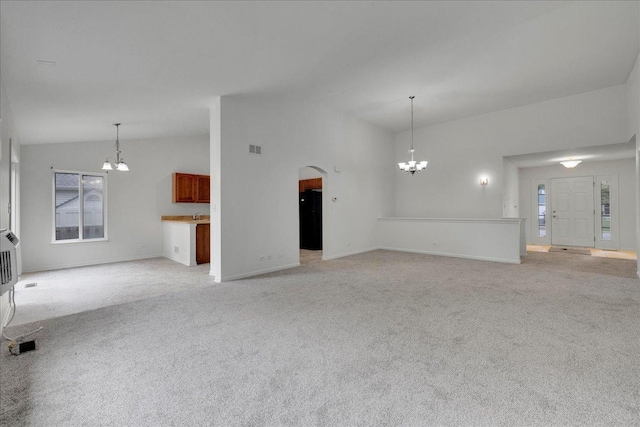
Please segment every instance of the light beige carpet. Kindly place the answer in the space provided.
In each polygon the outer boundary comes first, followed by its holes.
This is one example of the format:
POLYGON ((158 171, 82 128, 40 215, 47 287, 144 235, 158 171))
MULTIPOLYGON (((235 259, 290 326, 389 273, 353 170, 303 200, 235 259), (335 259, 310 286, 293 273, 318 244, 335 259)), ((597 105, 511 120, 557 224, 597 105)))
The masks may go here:
POLYGON ((38 350, 18 357, 8 355, 4 345, 0 357, 0 424, 41 426, 186 425, 252 426, 457 425, 464 426, 637 425, 639 412, 640 344, 640 288, 633 261, 534 252, 516 265, 380 251, 329 261, 318 261, 282 272, 155 297, 12 328, 6 332, 16 334, 40 325, 45 329, 37 336, 38 350))

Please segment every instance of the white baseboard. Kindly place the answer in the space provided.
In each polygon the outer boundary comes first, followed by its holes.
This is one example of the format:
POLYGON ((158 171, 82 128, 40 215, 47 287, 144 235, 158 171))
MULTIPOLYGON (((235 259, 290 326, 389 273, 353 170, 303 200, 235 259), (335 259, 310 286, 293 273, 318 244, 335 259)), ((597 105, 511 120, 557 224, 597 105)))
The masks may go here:
POLYGON ((359 254, 374 251, 383 248, 377 247, 371 247, 373 248, 369 248, 351 252, 335 255, 328 256, 324 256, 323 255, 322 260, 331 260, 345 257, 359 254))
POLYGON ((415 253, 430 255, 442 256, 485 261, 497 262, 513 264, 521 264, 521 260, 516 260, 499 258, 468 255, 448 253, 437 252, 433 251, 413 250, 397 248, 385 247, 381 247, 378 249, 386 250, 402 252, 415 253))
POLYGON ((162 254, 155 255, 149 255, 141 257, 132 257, 116 258, 104 260, 97 262, 88 262, 76 263, 62 264, 38 267, 34 269, 27 269, 23 270, 23 273, 31 273, 72 268, 106 264, 121 262, 140 260, 155 258, 162 258, 165 256, 162 254))
POLYGON ((192 266, 189 260, 186 260, 182 258, 173 256, 167 256, 166 254, 162 255, 162 256, 173 261, 180 263, 186 266, 192 266))
POLYGON ((214 280, 217 282, 224 282, 236 280, 255 276, 259 275, 292 268, 299 267, 301 263, 294 263, 292 264, 259 270, 257 270, 252 272, 239 274, 237 275, 222 277, 220 281, 216 276, 214 280))

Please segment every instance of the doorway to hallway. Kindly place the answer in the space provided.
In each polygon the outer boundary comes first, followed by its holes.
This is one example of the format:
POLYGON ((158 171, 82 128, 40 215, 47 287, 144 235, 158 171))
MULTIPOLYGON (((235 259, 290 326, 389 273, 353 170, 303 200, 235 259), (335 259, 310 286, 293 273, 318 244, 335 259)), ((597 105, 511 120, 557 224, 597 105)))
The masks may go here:
POLYGON ((324 244, 324 228, 323 226, 324 220, 323 216, 324 182, 325 175, 321 169, 309 166, 299 169, 298 193, 299 219, 299 236, 300 262, 303 263, 322 259, 324 244))

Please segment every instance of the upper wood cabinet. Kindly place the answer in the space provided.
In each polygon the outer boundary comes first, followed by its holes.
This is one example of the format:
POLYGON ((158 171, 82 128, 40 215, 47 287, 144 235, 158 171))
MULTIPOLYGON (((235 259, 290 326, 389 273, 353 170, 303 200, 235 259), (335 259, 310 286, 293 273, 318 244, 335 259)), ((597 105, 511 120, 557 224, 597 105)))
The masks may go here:
POLYGON ((307 190, 320 189, 322 189, 322 178, 313 178, 315 179, 299 180, 299 192, 303 192, 307 190))
POLYGON ((195 203, 210 203, 210 176, 206 175, 195 175, 195 203))
POLYGON ((206 175, 201 175, 181 173, 174 173, 172 181, 172 203, 210 203, 210 176, 206 175))

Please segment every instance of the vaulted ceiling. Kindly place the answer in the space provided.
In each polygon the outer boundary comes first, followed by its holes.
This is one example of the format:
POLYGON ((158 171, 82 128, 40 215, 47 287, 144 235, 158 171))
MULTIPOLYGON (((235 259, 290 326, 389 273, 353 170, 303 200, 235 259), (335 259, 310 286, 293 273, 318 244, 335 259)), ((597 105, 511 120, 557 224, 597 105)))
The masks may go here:
POLYGON ((121 139, 148 138, 206 133, 209 125, 208 106, 215 97, 225 95, 253 95, 295 98, 308 102, 320 102, 395 132, 409 129, 409 96, 414 94, 416 127, 423 126, 626 83, 640 49, 640 2, 546 2, 542 1, 448 2, 203 2, 1 1, 0 70, 22 144, 106 140, 114 138, 113 122, 122 122, 121 139))

